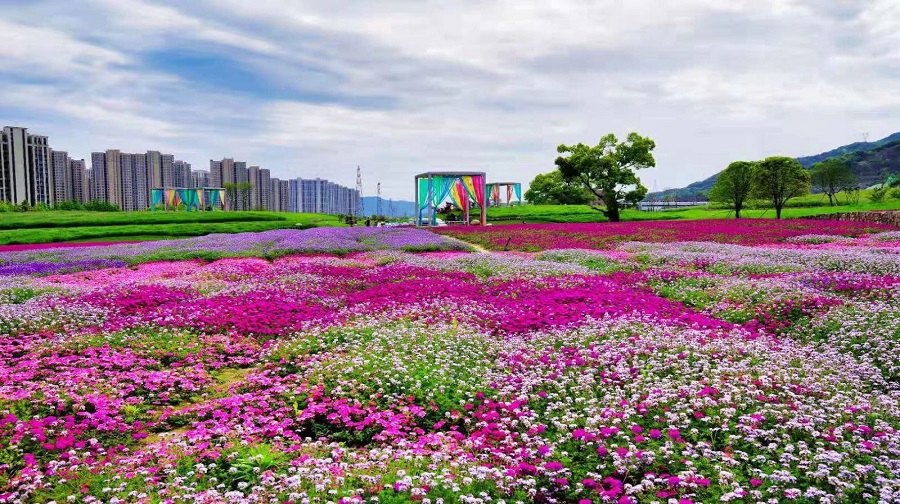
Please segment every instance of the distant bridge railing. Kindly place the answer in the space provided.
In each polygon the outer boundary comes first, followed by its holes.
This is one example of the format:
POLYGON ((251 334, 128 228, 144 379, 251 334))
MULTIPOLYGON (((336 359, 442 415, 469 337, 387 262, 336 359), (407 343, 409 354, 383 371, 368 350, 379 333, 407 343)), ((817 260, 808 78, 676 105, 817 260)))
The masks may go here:
POLYGON ((703 206, 707 205, 708 202, 704 201, 643 201, 638 203, 638 208, 643 211, 659 211, 674 208, 684 207, 703 206))

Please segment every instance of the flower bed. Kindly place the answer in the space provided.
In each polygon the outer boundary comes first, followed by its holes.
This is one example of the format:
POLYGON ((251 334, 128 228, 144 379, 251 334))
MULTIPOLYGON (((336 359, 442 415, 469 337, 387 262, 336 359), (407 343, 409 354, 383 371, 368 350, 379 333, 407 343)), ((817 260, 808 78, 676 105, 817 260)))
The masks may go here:
POLYGON ((896 230, 896 227, 881 224, 858 222, 799 220, 786 220, 782 221, 745 219, 720 220, 664 221, 576 224, 547 224, 458 227, 435 228, 436 232, 468 241, 492 250, 518 250, 531 252, 552 249, 586 248, 597 249, 611 249, 621 243, 629 241, 655 242, 706 241, 750 245, 757 245, 779 243, 789 238, 813 234, 839 236, 854 236, 881 231, 896 230))
MULTIPOLYGON (((312 502, 323 503, 400 502, 689 503, 712 502, 896 502, 900 496, 900 353, 900 249, 894 240, 808 238, 768 247, 704 242, 629 242, 608 250, 551 250, 537 255, 518 253, 402 252, 403 247, 433 248, 435 237, 386 235, 366 230, 351 236, 368 249, 349 253, 341 237, 327 237, 337 248, 316 247, 317 255, 292 255, 268 233, 243 238, 240 254, 261 256, 141 262, 157 253, 116 257, 141 259, 140 264, 72 272, 23 269, 0 280, 0 502, 312 502)), ((463 248, 454 241, 438 242, 442 248, 463 248)))

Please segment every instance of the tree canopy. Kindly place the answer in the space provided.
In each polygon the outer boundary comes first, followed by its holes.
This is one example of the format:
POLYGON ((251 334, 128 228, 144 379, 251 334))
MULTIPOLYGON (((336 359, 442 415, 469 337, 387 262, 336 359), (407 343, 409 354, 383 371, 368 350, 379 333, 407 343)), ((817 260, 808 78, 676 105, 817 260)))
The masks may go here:
POLYGON ((838 158, 831 158, 812 166, 811 177, 812 184, 828 196, 830 205, 834 207, 835 201, 835 194, 840 191, 851 187, 856 184, 856 177, 847 163, 838 158))
POLYGON ((562 205, 587 205, 597 198, 579 182, 565 180, 558 169, 548 173, 538 175, 534 178, 524 196, 527 201, 533 204, 562 205))
POLYGON ((776 218, 780 220, 782 210, 786 202, 792 198, 809 193, 811 175, 795 158, 776 156, 767 158, 759 162, 753 174, 753 195, 766 200, 771 201, 776 211, 776 218))
POLYGON ((753 173, 756 168, 756 163, 745 161, 737 161, 732 163, 719 175, 709 193, 709 200, 726 204, 735 211, 735 217, 740 218, 741 211, 745 202, 750 196, 753 185, 753 173))
POLYGON ((632 131, 623 143, 619 141, 614 134, 605 135, 595 147, 579 143, 571 146, 561 144, 556 150, 563 155, 558 157, 555 162, 564 180, 578 182, 604 202, 605 209, 600 209, 610 221, 616 222, 620 220, 620 205, 633 205, 642 200, 647 193, 647 188, 643 185, 634 171, 655 166, 655 160, 652 153, 656 143, 650 139, 632 131))

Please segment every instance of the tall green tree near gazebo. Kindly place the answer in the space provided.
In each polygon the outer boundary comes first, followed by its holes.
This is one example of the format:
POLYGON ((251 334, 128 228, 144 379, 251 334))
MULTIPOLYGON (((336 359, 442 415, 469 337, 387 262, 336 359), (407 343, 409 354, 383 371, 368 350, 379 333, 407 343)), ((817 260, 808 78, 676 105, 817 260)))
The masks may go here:
POLYGON ((621 143, 614 134, 605 135, 595 147, 579 143, 571 146, 561 145, 556 149, 562 156, 557 157, 555 162, 564 179, 579 182, 604 202, 605 208, 599 209, 611 222, 620 222, 620 207, 634 205, 643 199, 648 190, 642 184, 634 171, 655 166, 655 160, 652 153, 656 143, 650 139, 633 132, 621 143))

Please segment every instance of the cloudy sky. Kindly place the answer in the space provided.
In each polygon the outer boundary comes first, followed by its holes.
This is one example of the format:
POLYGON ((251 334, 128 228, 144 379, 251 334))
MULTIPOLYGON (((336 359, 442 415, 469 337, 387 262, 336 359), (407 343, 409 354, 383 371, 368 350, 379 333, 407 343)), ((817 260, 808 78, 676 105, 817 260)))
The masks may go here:
POLYGON ((353 186, 357 164, 363 167, 364 192, 371 195, 380 180, 386 197, 411 200, 413 174, 440 169, 485 170, 490 179, 529 181, 537 173, 551 171, 558 143, 596 143, 603 134, 636 131, 657 141, 657 168, 640 172, 648 188, 678 187, 713 174, 733 160, 811 154, 856 141, 880 138, 900 129, 900 0, 585 0, 520 1, 342 0, 0 0, 0 125, 20 125, 49 136, 53 147, 80 158, 111 147, 129 151, 163 150, 205 169, 210 158, 234 157, 269 169, 280 178, 321 176, 353 186))

